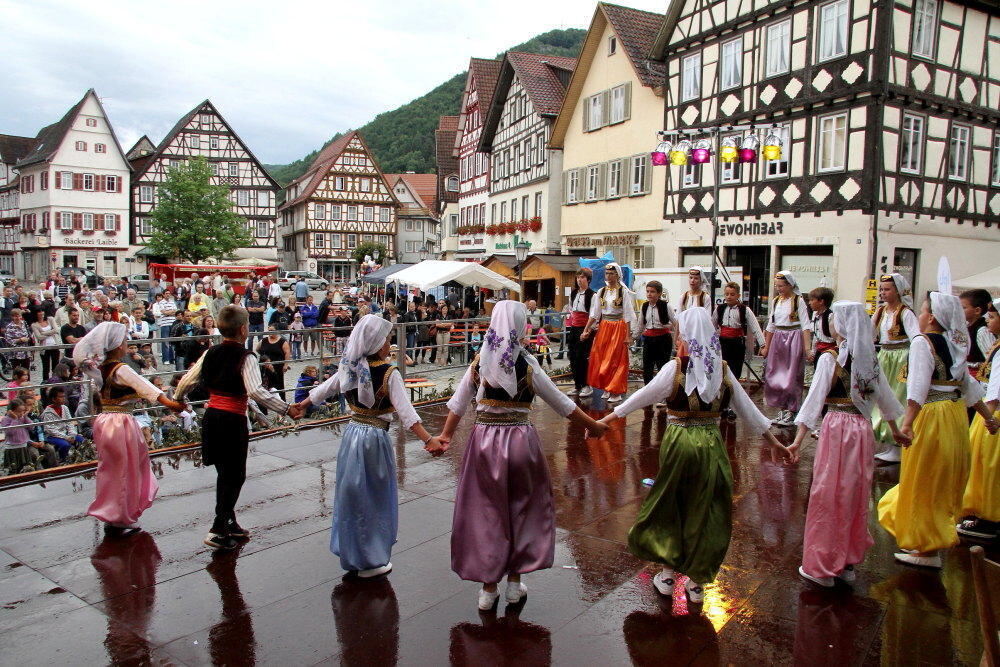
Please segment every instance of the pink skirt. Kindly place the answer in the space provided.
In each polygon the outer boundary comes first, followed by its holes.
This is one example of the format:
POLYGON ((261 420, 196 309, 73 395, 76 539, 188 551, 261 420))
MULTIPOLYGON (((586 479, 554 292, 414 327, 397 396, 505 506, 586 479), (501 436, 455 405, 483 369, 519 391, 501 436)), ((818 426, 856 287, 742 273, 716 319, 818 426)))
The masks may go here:
POLYGON ((861 563, 873 541, 868 529, 868 517, 874 462, 875 439, 870 421, 863 416, 830 410, 824 418, 814 460, 812 485, 810 491, 803 542, 803 569, 807 574, 817 577, 831 577, 839 575, 846 565, 861 563))
POLYGON ((803 335, 801 330, 774 330, 769 348, 764 375, 764 393, 766 405, 770 407, 797 412, 801 405, 804 381, 803 335))
POLYGON ((87 514, 105 522, 121 526, 126 526, 137 522, 140 516, 152 503, 158 490, 158 484, 151 470, 147 446, 138 423, 130 413, 102 413, 95 418, 93 435, 98 457, 96 476, 96 497, 88 509, 87 514))

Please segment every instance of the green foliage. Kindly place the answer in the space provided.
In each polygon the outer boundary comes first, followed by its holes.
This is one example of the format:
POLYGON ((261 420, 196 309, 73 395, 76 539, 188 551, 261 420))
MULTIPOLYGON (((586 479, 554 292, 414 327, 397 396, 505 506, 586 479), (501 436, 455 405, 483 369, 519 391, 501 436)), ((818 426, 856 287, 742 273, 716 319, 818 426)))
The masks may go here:
MULTIPOLYGON (((441 115, 458 115, 467 73, 462 72, 422 96, 395 109, 378 115, 371 121, 358 129, 364 137, 384 173, 402 173, 408 171, 419 173, 433 173, 436 167, 434 149, 434 133, 441 115)), ((571 57, 577 57, 587 31, 579 29, 555 29, 537 36, 508 50, 571 57)), ((283 186, 303 174, 318 154, 319 150, 310 153, 301 159, 285 165, 265 165, 270 174, 283 186)), ((339 138, 344 133, 336 133, 323 147, 339 138)))
POLYGON ((169 171, 166 179, 158 191, 158 203, 152 214, 153 234, 146 246, 152 254, 175 258, 192 263, 198 263, 208 258, 225 258, 239 248, 249 246, 253 239, 246 227, 245 220, 233 212, 229 187, 212 185, 210 168, 205 157, 195 157, 169 171))
POLYGON ((365 256, 374 256, 377 251, 379 255, 379 263, 384 263, 389 255, 387 248, 382 243, 366 242, 358 245, 351 251, 351 258, 359 264, 364 261, 365 256))

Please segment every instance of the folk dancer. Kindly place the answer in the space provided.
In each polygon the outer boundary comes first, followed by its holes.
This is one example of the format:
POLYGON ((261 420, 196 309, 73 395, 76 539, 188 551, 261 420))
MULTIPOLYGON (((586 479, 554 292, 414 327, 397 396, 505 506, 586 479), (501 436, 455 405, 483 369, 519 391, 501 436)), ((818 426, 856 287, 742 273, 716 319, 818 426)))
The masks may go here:
POLYGON ((836 339, 835 315, 832 308, 835 293, 827 287, 819 287, 809 291, 808 300, 811 313, 810 320, 813 346, 808 355, 808 360, 813 363, 815 369, 823 353, 838 350, 836 339))
POLYGON ((598 333, 594 341, 592 358, 588 370, 587 384, 595 389, 604 390, 603 396, 611 403, 620 402, 627 390, 629 366, 629 350, 632 344, 637 323, 634 300, 630 291, 622 283, 622 271, 617 263, 608 263, 605 267, 606 285, 599 290, 593 303, 588 321, 581 336, 583 340, 589 338, 593 329, 598 327, 598 333))
POLYGON ((566 321, 566 332, 571 372, 574 380, 574 389, 567 395, 585 397, 592 395, 592 388, 587 384, 588 368, 594 338, 583 336, 589 317, 595 292, 590 287, 592 272, 590 268, 582 267, 576 273, 576 286, 571 293, 566 321))
POLYGON ((780 426, 793 426, 795 414, 801 403, 804 384, 804 361, 811 346, 811 335, 808 309, 793 274, 788 271, 781 271, 776 274, 774 283, 776 292, 768 324, 765 331, 765 343, 760 355, 765 358, 764 379, 764 393, 766 404, 770 407, 779 409, 779 415, 771 422, 780 426))
MULTIPOLYGON (((711 310, 712 306, 710 293, 705 291, 710 285, 708 277, 703 268, 699 266, 692 266, 688 271, 688 290, 682 295, 678 306, 676 310, 678 314, 692 308, 699 307, 711 310)), ((683 348, 684 342, 680 335, 675 340, 676 356, 686 355, 687 351, 683 348)))
POLYGON ((669 360, 673 345, 672 327, 677 317, 676 312, 668 300, 663 298, 663 285, 658 281, 653 280, 646 284, 646 300, 640 308, 637 330, 641 332, 643 349, 643 372, 644 384, 648 384, 659 371, 669 360))
POLYGON ((728 282, 724 288, 724 302, 716 307, 715 316, 715 324, 720 333, 721 355, 737 380, 741 379, 745 363, 752 357, 756 345, 763 348, 765 338, 756 316, 740 299, 740 286, 734 282, 728 282))

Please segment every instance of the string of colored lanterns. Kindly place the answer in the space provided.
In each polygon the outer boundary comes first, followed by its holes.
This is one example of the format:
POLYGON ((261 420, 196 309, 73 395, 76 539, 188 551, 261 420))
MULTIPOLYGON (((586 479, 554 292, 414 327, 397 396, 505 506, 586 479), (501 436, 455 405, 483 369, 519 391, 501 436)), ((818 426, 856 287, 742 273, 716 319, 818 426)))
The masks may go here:
MULTIPOLYGON (((705 164, 711 161, 713 145, 711 139, 701 139, 693 142, 687 138, 674 143, 663 139, 651 153, 651 161, 653 165, 662 166, 669 164, 680 166, 691 164, 705 164)), ((729 136, 721 139, 717 158, 724 163, 754 163, 758 158, 758 150, 761 142, 756 134, 746 134, 739 143, 736 137, 729 136)), ((761 153, 764 159, 769 161, 780 160, 782 156, 782 140, 776 133, 770 133, 765 138, 761 153)))

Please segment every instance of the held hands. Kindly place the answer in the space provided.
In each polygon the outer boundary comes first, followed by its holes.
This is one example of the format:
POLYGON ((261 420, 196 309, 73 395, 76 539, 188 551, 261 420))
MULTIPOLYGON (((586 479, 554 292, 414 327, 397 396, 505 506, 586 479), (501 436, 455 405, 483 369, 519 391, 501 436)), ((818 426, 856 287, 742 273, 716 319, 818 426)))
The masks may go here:
MULTIPOLYGON (((801 442, 797 437, 795 442, 785 448, 788 458, 788 463, 792 464, 796 463, 800 460, 801 450, 801 442)), ((772 448, 772 459, 773 461, 774 451, 772 448)))
POLYGON ((443 434, 431 437, 424 445, 424 449, 435 456, 441 455, 449 449, 452 436, 443 434))
POLYGON ((806 357, 807 361, 811 363, 815 360, 816 356, 815 352, 813 351, 809 351, 806 355, 806 357))
POLYGON ((299 403, 291 404, 288 409, 287 414, 288 417, 294 420, 300 419, 305 413, 306 409, 303 405, 304 401, 299 403))
POLYGON ((585 434, 585 438, 601 438, 609 427, 609 423, 603 420, 597 420, 592 426, 588 426, 585 434))
POLYGON ((991 435, 995 435, 1000 429, 1000 421, 996 417, 992 417, 988 420, 985 420, 985 425, 988 431, 991 435))
POLYGON ((899 435, 893 434, 894 438, 902 447, 909 447, 912 443, 914 436, 912 426, 904 425, 898 432, 899 435))
POLYGON ((759 352, 759 356, 766 359, 768 355, 769 347, 769 346, 765 344, 764 346, 760 348, 759 352))

